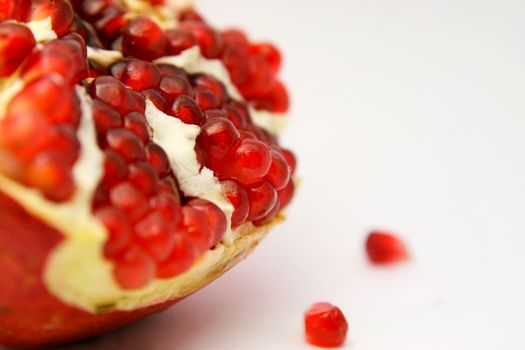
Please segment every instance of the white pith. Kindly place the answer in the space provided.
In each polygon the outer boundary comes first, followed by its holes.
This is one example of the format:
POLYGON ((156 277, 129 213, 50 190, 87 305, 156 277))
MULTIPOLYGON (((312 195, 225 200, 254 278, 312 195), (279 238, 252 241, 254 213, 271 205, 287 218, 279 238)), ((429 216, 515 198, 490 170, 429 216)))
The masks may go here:
MULTIPOLYGON (((265 233, 265 228, 256 230, 251 224, 245 224, 235 230, 228 229, 221 243, 201 257, 189 271, 170 279, 156 279, 143 288, 132 290, 123 290, 114 281, 111 262, 101 256, 107 237, 106 229, 92 214, 91 205, 94 192, 102 176, 102 153, 97 144, 94 125, 91 117, 90 98, 82 87, 77 87, 77 93, 81 100, 82 114, 78 135, 81 146, 81 154, 73 170, 76 187, 74 197, 66 203, 57 203, 47 200, 37 191, 23 186, 0 173, 0 190, 12 197, 29 212, 62 233, 66 237, 49 255, 43 279, 50 292, 65 302, 90 312, 97 312, 101 310, 132 310, 167 300, 183 297, 204 284, 211 272, 223 269, 240 254, 258 242, 265 233), (243 232, 249 232, 250 236, 241 237, 243 232)), ((182 191, 187 196, 203 198, 211 201, 221 208, 230 223, 233 207, 224 195, 221 185, 210 169, 200 167, 194 150, 195 140, 199 132, 199 126, 185 124, 159 111, 151 102, 147 101, 146 117, 152 130, 152 139, 166 150, 182 191)), ((228 72, 219 60, 210 60, 203 58, 197 46, 177 56, 161 58, 159 62, 174 64, 187 70, 191 73, 206 73, 212 75, 224 83, 231 96, 241 99, 240 95, 230 80, 228 72)), ((16 72, 11 78, 0 80, 0 119, 5 116, 6 106, 13 96, 24 87, 16 72)), ((250 110, 255 123, 275 134, 281 131, 286 118, 266 112, 250 110)), ((27 24, 39 41, 44 42, 55 38, 50 19, 27 24)), ((118 52, 88 48, 88 57, 106 67, 123 56, 118 52)), ((126 0, 132 6, 138 6, 144 1, 126 0)), ((171 4, 184 2, 173 0, 171 4)))

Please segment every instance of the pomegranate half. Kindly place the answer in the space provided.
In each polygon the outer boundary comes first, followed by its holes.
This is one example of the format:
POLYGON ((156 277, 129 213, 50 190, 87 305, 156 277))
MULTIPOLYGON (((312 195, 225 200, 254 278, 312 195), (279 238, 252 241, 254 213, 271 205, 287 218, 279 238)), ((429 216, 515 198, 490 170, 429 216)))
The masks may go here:
POLYGON ((273 225, 283 220, 282 211, 293 198, 295 162, 293 153, 279 145, 278 138, 286 122, 288 95, 279 78, 280 52, 270 43, 253 43, 238 29, 216 31, 192 7, 191 2, 182 0, 0 0, 0 272, 0 344, 21 348, 52 346, 104 333, 152 313, 161 311, 211 282, 249 254, 273 225))

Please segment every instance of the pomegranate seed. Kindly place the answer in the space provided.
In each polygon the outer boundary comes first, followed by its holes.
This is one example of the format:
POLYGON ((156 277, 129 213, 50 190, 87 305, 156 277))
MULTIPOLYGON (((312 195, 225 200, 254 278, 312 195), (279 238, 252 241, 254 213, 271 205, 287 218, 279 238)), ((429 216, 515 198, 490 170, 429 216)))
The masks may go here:
POLYGON ((145 159, 145 152, 142 143, 138 137, 132 132, 128 130, 124 129, 111 129, 107 134, 106 141, 110 148, 115 151, 119 154, 128 162, 145 159))
POLYGON ((7 76, 13 73, 32 50, 36 44, 31 31, 26 27, 22 25, 14 23, 0 23, 0 77, 7 76))
POLYGON ((239 129, 245 129, 250 123, 249 116, 247 112, 245 113, 241 110, 233 105, 229 104, 230 105, 226 105, 222 108, 227 114, 227 118, 239 129))
POLYGON ((204 115, 202 111, 196 103, 190 98, 186 96, 182 95, 175 98, 172 106, 171 115, 179 119, 183 122, 187 124, 195 124, 199 125, 204 119, 204 115))
POLYGON ((226 90, 223 84, 217 80, 209 76, 205 75, 198 75, 194 80, 195 84, 200 87, 205 88, 213 93, 213 94, 219 101, 219 103, 226 100, 227 96, 226 90))
POLYGON ((187 9, 182 11, 181 11, 180 15, 179 13, 180 19, 179 17, 180 21, 188 21, 205 22, 204 18, 198 13, 195 10, 191 9, 187 9))
POLYGON ((289 106, 289 97, 285 87, 282 83, 276 82, 269 93, 262 97, 256 99, 252 101, 255 108, 260 109, 269 110, 273 112, 279 113, 286 112, 289 106))
POLYGON ((274 149, 271 149, 272 159, 270 168, 264 178, 271 183, 275 188, 276 190, 280 190, 286 186, 290 179, 291 173, 291 168, 286 161, 283 155, 278 151, 274 149))
POLYGON ((245 34, 245 33, 238 29, 230 29, 223 31, 222 34, 225 46, 230 46, 239 48, 244 49, 248 49, 248 45, 249 45, 248 39, 245 34))
POLYGON ((199 87, 198 86, 195 90, 195 99, 197 103, 202 110, 205 110, 217 108, 220 106, 220 101, 210 89, 199 87))
POLYGON ((369 234, 366 241, 366 250, 370 261, 375 264, 390 264, 406 260, 408 255, 405 247, 402 241, 393 234, 392 233, 375 231, 369 234))
POLYGON ((293 181, 289 181, 287 185, 282 189, 278 191, 278 196, 280 207, 281 208, 283 208, 287 206, 290 202, 293 197, 295 190, 295 185, 293 181))
POLYGON ((58 202, 69 199, 73 194, 75 190, 73 176, 70 168, 65 161, 55 154, 43 152, 37 155, 27 166, 24 173, 24 179, 25 183, 40 190, 50 200, 58 202))
POLYGON ((4 21, 10 19, 20 21, 24 20, 27 16, 31 4, 31 0, 0 0, 0 21, 4 21))
POLYGON ((28 111, 17 114, 10 114, 0 120, 2 133, 0 137, 0 144, 4 147, 14 152, 23 159, 31 157, 43 149, 48 142, 51 134, 51 128, 49 124, 42 115, 34 111, 28 111))
POLYGON ((222 49, 223 43, 221 35, 216 31, 205 24, 201 22, 193 21, 185 21, 181 23, 181 28, 189 31, 195 36, 200 47, 202 52, 203 56, 207 58, 216 58, 219 56, 222 49))
MULTIPOLYGON (((87 48, 83 38, 78 33, 71 33, 59 39, 51 41, 45 45, 41 54, 50 56, 51 58, 59 56, 63 58, 57 62, 58 63, 62 62, 65 58, 68 62, 66 67, 62 67, 62 72, 65 68, 66 72, 61 74, 68 84, 73 85, 88 75, 87 48)), ((49 71, 46 73, 53 73, 53 71, 49 71)))
POLYGON ((101 13, 109 7, 111 3, 111 0, 93 0, 89 1, 82 1, 80 5, 80 10, 82 14, 90 19, 96 19, 100 17, 101 13))
POLYGON ((226 119, 227 117, 227 113, 222 110, 216 109, 209 109, 211 110, 206 110, 204 113, 205 119, 208 120, 213 118, 226 119))
POLYGON ((149 99, 158 109, 164 112, 166 112, 168 108, 168 102, 160 93, 155 90, 151 89, 146 89, 148 90, 143 90, 142 93, 143 94, 145 98, 149 99))
POLYGON ((143 114, 136 112, 132 112, 124 117, 124 127, 128 130, 132 132, 145 144, 149 143, 150 137, 150 131, 145 117, 143 114))
POLYGON ((236 144, 240 137, 239 131, 235 127, 228 119, 215 117, 207 120, 201 127, 201 132, 197 139, 197 141, 202 148, 207 152, 207 159, 211 162, 212 167, 216 167, 220 162, 228 153, 232 147, 232 146, 236 144))
POLYGON ((174 236, 169 231, 169 223, 159 212, 151 212, 137 223, 135 226, 136 235, 142 244, 148 251, 154 259, 158 262, 165 260, 171 252, 174 245, 174 236))
POLYGON ((272 208, 267 214, 262 217, 258 219, 253 221, 253 225, 257 227, 262 226, 272 221, 272 219, 276 217, 280 210, 280 204, 278 200, 277 200, 275 204, 272 208))
POLYGON ((215 236, 211 229, 207 215, 202 211, 189 206, 184 206, 182 209, 182 219, 178 227, 177 231, 185 234, 191 237, 198 250, 199 254, 206 252, 214 243, 215 236))
POLYGON ((131 164, 128 169, 129 177, 130 182, 138 189, 147 196, 153 195, 156 191, 157 188, 158 178, 157 174, 153 167, 147 163, 143 162, 138 162, 140 163, 131 164))
POLYGON ((156 271, 154 260, 138 246, 131 246, 116 262, 114 273, 115 278, 121 288, 128 289, 137 289, 145 286, 155 277, 156 271))
POLYGON ((131 99, 131 103, 130 108, 132 112, 137 112, 141 114, 145 113, 146 106, 145 97, 140 93, 134 90, 129 90, 129 92, 131 99))
POLYGON ((164 176, 170 173, 171 167, 169 160, 165 152, 161 147, 156 144, 150 143, 146 148, 145 153, 146 151, 146 158, 149 164, 153 166, 160 176, 164 176))
POLYGON ((132 59, 126 65, 122 73, 120 80, 125 84, 135 90, 139 91, 144 90, 149 88, 153 88, 157 87, 160 81, 160 72, 154 64, 140 60, 132 59))
POLYGON ((165 51, 167 40, 162 30, 155 22, 148 18, 143 16, 142 16, 131 19, 123 30, 122 45, 124 54, 142 59, 149 60, 157 58, 163 55, 165 51))
POLYGON ((346 339, 348 328, 348 324, 343 314, 339 308, 328 303, 317 303, 308 308, 304 315, 304 323, 306 340, 311 344, 322 347, 338 347, 343 345, 346 339))
POLYGON ((226 231, 227 225, 226 217, 220 208, 213 203, 206 200, 200 199, 193 199, 187 204, 194 209, 200 211, 205 214, 208 220, 210 230, 212 231, 212 246, 218 243, 222 238, 226 231))
POLYGON ((269 170, 271 163, 271 155, 268 146, 258 140, 250 139, 242 139, 237 145, 230 150, 229 154, 225 157, 224 161, 219 170, 221 178, 230 178, 236 180, 242 184, 247 185, 251 184, 261 179, 269 170))
POLYGON ((165 34, 167 39, 167 53, 171 55, 178 55, 183 51, 197 45, 197 39, 190 31, 182 29, 176 29, 172 30, 168 30, 165 34))
POLYGON ((126 24, 125 12, 120 9, 116 7, 109 7, 104 10, 102 16, 94 25, 102 41, 106 43, 110 43, 114 41, 118 36, 126 24))
POLYGON ((248 63, 248 78, 247 83, 240 85, 239 88, 244 97, 248 99, 260 98, 267 95, 271 90, 275 83, 275 77, 269 65, 264 58, 256 56, 250 59, 248 63))
POLYGON ((251 55, 259 56, 264 58, 271 68, 274 73, 278 72, 280 68, 282 59, 281 60, 281 55, 279 51, 276 47, 271 44, 267 43, 257 43, 259 44, 254 44, 250 46, 249 51, 251 55))
POLYGON ((73 165, 78 158, 81 145, 77 138, 76 134, 76 130, 70 125, 63 124, 55 126, 51 129, 51 133, 47 147, 48 149, 60 154, 61 156, 68 165, 73 165))
POLYGON ((132 228, 124 212, 116 208, 110 207, 102 207, 104 208, 97 209, 94 214, 106 228, 108 232, 108 239, 104 247, 104 255, 108 258, 113 258, 124 252, 124 251, 132 242, 132 228))
POLYGON ((166 193, 174 195, 178 197, 180 203, 180 198, 178 188, 176 182, 172 176, 167 176, 160 180, 158 187, 158 192, 161 193, 166 193))
POLYGON ((132 103, 133 105, 132 97, 129 91, 122 82, 112 77, 107 76, 103 76, 95 79, 92 83, 91 88, 91 92, 94 98, 97 98, 106 103, 118 111, 122 116, 132 111, 132 103))
POLYGON ((237 85, 241 85, 246 83, 249 76, 249 57, 246 51, 235 47, 229 46, 224 49, 222 55, 221 59, 223 63, 227 69, 233 82, 237 85))
POLYGON ((250 205, 247 192, 236 182, 232 180, 227 180, 222 182, 223 189, 225 194, 234 207, 235 208, 231 218, 232 228, 238 226, 245 222, 247 218, 249 213, 249 209, 250 205))
POLYGON ((74 15, 72 7, 69 1, 65 0, 56 0, 52 1, 46 0, 32 0, 28 15, 28 21, 41 20, 51 16, 52 25, 53 29, 59 37, 68 33, 73 22, 74 15))
POLYGON ((160 80, 159 90, 161 94, 167 101, 172 102, 177 96, 184 95, 191 97, 195 96, 194 95, 193 89, 189 83, 186 79, 180 76, 165 76, 160 80))
POLYGON ((122 125, 122 119, 119 113, 107 104, 99 100, 94 100, 92 106, 93 116, 97 130, 98 135, 106 135, 107 131, 111 129, 117 128, 122 125))
POLYGON ((104 153, 104 177, 102 183, 104 188, 108 189, 121 182, 126 178, 128 173, 126 164, 123 158, 118 154, 110 150, 106 150, 104 153))
POLYGON ((125 61, 121 61, 116 63, 111 66, 110 71, 111 75, 117 79, 121 80, 122 75, 127 64, 125 61))
POLYGON ((255 221, 264 218, 268 214, 269 214, 276 204, 278 200, 278 195, 274 187, 266 181, 263 181, 260 183, 252 186, 247 189, 248 196, 250 203, 250 209, 248 217, 248 221, 255 221))
POLYGON ((292 176, 295 172, 296 168, 296 158, 294 154, 289 150, 282 148, 280 149, 282 154, 286 160, 288 164, 291 168, 292 176))
POLYGON ((187 80, 188 78, 187 74, 181 69, 177 67, 167 64, 159 64, 158 67, 160 71, 162 76, 178 76, 183 78, 187 80))
POLYGON ((128 215, 130 219, 134 221, 138 219, 145 214, 148 208, 148 204, 146 198, 135 186, 128 182, 122 182, 114 187, 110 192, 109 196, 112 204, 116 207, 123 210, 128 215))
POLYGON ((157 267, 157 277, 162 278, 170 278, 188 270, 195 262, 199 255, 198 248, 190 237, 184 234, 175 232, 173 236, 174 244, 170 256, 162 263, 157 267))
POLYGON ((174 226, 178 225, 180 221, 181 217, 181 208, 180 201, 178 197, 172 194, 164 192, 165 193, 159 193, 153 197, 150 201, 151 207, 161 214, 167 222, 174 226))

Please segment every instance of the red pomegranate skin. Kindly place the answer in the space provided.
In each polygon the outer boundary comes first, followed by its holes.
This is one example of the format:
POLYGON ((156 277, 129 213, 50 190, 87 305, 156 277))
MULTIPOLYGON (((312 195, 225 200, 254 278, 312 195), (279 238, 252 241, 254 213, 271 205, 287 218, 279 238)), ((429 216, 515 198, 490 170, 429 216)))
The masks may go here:
POLYGON ((149 314, 162 311, 179 300, 172 300, 128 312, 112 311, 92 314, 63 303, 48 291, 43 281, 43 273, 47 257, 63 238, 62 234, 28 213, 16 202, 0 191, 0 339, 0 343, 14 348, 31 349, 66 343, 108 332, 122 326, 133 322, 149 314))

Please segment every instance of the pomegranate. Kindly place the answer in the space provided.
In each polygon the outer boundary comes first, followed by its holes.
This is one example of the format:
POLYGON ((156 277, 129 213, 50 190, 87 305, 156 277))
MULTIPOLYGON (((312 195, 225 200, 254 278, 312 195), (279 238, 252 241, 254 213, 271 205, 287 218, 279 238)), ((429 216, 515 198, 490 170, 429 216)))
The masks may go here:
POLYGON ((6 0, 0 6, 0 271, 0 343, 15 347, 30 348, 55 345, 104 333, 174 304, 212 281, 247 256, 265 235, 269 228, 283 219, 282 213, 294 195, 295 156, 277 142, 288 106, 288 95, 278 76, 282 56, 272 44, 251 42, 240 30, 216 30, 184 1, 140 0, 131 1, 103 0, 18 1, 6 0))

